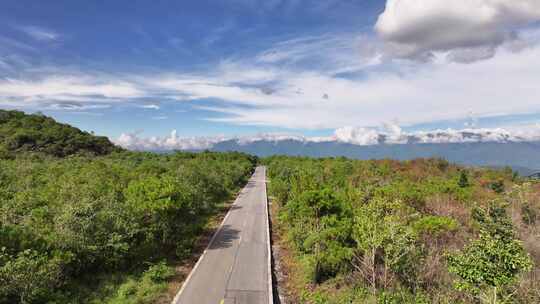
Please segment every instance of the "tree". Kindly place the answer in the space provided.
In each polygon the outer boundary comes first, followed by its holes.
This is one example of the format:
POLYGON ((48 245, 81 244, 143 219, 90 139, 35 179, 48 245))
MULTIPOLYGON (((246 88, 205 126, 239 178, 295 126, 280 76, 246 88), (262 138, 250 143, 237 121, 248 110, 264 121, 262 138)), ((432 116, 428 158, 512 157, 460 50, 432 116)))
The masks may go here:
POLYGON ((458 184, 461 188, 465 188, 470 186, 469 180, 468 179, 468 175, 466 171, 464 170, 463 169, 460 173, 460 178, 459 176, 458 184))
POLYGON ((410 273, 408 257, 412 256, 414 252, 414 236, 406 226, 402 223, 405 217, 399 212, 405 207, 398 201, 391 202, 381 198, 375 198, 368 202, 356 210, 353 229, 353 238, 357 246, 357 253, 354 258, 353 264, 356 270, 360 272, 371 286, 373 294, 377 293, 378 271, 379 264, 382 264, 383 270, 383 276, 382 280, 385 287, 388 283, 389 270, 392 270, 399 275, 406 277, 410 273))
POLYGON ((50 292, 52 288, 57 287, 62 284, 61 269, 62 266, 60 257, 49 258, 47 255, 41 254, 33 250, 26 250, 21 252, 16 256, 12 256, 8 254, 6 248, 0 248, 0 301, 7 298, 11 303, 18 302, 22 304, 40 302, 50 292))
POLYGON ((325 280, 329 276, 335 275, 346 264, 350 257, 351 248, 347 246, 347 242, 350 238, 351 223, 346 204, 329 189, 305 191, 295 199, 290 201, 286 206, 286 214, 285 219, 292 223, 290 233, 301 251, 307 254, 309 258, 308 261, 311 267, 311 280, 315 283, 319 283, 325 280))
POLYGON ((499 295, 503 293, 503 288, 508 287, 516 281, 519 274, 531 270, 532 264, 520 241, 516 239, 512 224, 503 206, 493 203, 487 210, 478 208, 473 211, 473 217, 480 227, 480 233, 478 239, 474 240, 461 251, 448 255, 448 271, 458 276, 455 286, 457 290, 468 292, 485 303, 499 303, 499 295))

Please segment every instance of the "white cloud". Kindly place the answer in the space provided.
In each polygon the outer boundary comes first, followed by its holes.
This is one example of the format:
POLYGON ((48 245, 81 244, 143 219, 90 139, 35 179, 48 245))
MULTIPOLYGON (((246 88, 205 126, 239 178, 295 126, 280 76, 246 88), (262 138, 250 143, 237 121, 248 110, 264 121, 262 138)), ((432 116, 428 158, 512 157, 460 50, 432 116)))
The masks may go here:
POLYGON ((179 137, 174 129, 170 135, 165 137, 142 137, 140 132, 123 134, 113 142, 123 147, 132 150, 156 150, 160 151, 173 150, 197 150, 210 149, 215 145, 224 141, 235 141, 240 145, 247 145, 255 142, 262 141, 278 143, 284 141, 295 141, 303 143, 314 142, 333 142, 344 143, 362 146, 368 146, 382 144, 431 144, 454 143, 497 142, 519 142, 540 141, 540 124, 530 125, 516 129, 508 128, 468 128, 459 130, 453 129, 444 129, 429 131, 405 132, 398 126, 394 124, 386 124, 381 128, 347 127, 336 129, 333 136, 327 137, 307 137, 299 135, 280 133, 270 133, 236 137, 217 136, 213 137, 179 137))
MULTIPOLYGON (((75 102, 82 104, 110 104, 123 102, 132 105, 156 109, 160 102, 175 100, 193 103, 192 108, 214 111, 224 115, 213 115, 208 120, 244 125, 274 126, 304 129, 336 129, 346 126, 377 126, 388 121, 398 121, 405 126, 421 123, 464 118, 473 112, 478 118, 496 114, 540 113, 540 87, 537 83, 540 69, 540 45, 520 46, 520 53, 503 47, 492 58, 465 65, 442 60, 423 65, 407 61, 382 62, 374 41, 369 38, 352 35, 334 37, 324 36, 285 41, 242 61, 226 60, 203 72, 196 73, 110 74, 81 74, 58 71, 33 75, 34 79, 0 79, 0 105, 41 108, 56 104, 75 102), (285 52, 285 54, 271 60, 263 55, 285 52), (215 101, 212 106, 198 104, 209 100, 215 101), (328 45, 323 39, 331 39, 328 45), (343 46, 332 49, 331 45, 343 46)), ((540 40, 540 31, 530 28, 522 38, 528 41, 540 40)), ((374 140, 368 135, 367 139, 355 139, 361 142, 369 142, 374 140)), ((483 57, 481 50, 474 56, 483 57)))
POLYGON ((376 130, 365 128, 344 127, 336 130, 335 135, 337 141, 359 145, 374 145, 379 143, 379 134, 376 130))
POLYGON ((385 11, 379 16, 375 28, 376 32, 385 40, 389 42, 388 51, 394 55, 419 59, 428 59, 432 57, 434 52, 448 52, 448 58, 457 62, 466 63, 493 57, 497 47, 504 43, 518 40, 519 30, 526 26, 540 20, 540 1, 536 0, 387 0, 385 11))
POLYGON ((292 39, 276 43, 274 46, 257 54, 254 61, 258 64, 266 64, 274 66, 291 66, 306 65, 310 66, 315 70, 325 71, 328 74, 337 74, 347 72, 359 71, 365 68, 379 64, 381 59, 379 55, 380 51, 379 43, 372 38, 364 34, 353 33, 355 34, 330 34, 292 39))
POLYGON ((140 137, 141 132, 129 133, 124 133, 117 139, 112 141, 125 148, 132 150, 151 150, 155 151, 170 150, 192 150, 209 149, 216 143, 224 139, 221 137, 179 137, 176 130, 173 130, 169 136, 163 137, 140 137))
MULTIPOLYGON (((141 76, 92 74, 66 74, 58 73, 33 80, 25 79, 0 79, 0 105, 41 108, 54 104, 73 102, 92 105, 97 104, 127 103, 155 109, 158 104, 141 103, 140 98, 160 100, 164 98, 193 102, 195 108, 217 111, 225 115, 211 120, 238 124, 310 129, 336 129, 346 125, 373 126, 397 119, 401 124, 406 125, 467 117, 472 110, 478 118, 499 113, 514 114, 540 112, 540 87, 537 82, 540 69, 540 46, 526 48, 518 53, 502 49, 493 58, 467 65, 439 62, 423 66, 395 65, 364 70, 360 76, 341 77, 331 71, 284 66, 272 67, 265 64, 257 64, 256 59, 239 62, 226 61, 215 70, 199 74, 181 74, 165 73, 141 76), (207 99, 221 101, 210 107, 197 105, 198 101, 207 99)), ((328 64, 339 68, 343 66, 328 64)))
POLYGON ((23 107, 34 107, 39 108, 52 103, 63 103, 68 102, 89 103, 110 102, 115 101, 119 102, 128 100, 132 98, 143 97, 145 93, 143 89, 139 88, 137 84, 105 75, 66 75, 64 76, 56 75, 34 80, 24 80, 7 78, 0 81, 0 105, 5 104, 23 107))
POLYGON ((111 107, 111 105, 105 104, 91 104, 69 101, 65 102, 59 101, 56 102, 49 105, 48 109, 59 110, 83 111, 85 110, 106 109, 111 107))
POLYGON ((156 104, 143 104, 145 105, 140 105, 139 107, 144 109, 148 109, 159 110, 160 108, 160 106, 156 104))
POLYGON ((192 98, 211 97, 249 106, 216 106, 209 108, 229 115, 215 120, 243 124, 266 125, 294 128, 338 128, 345 125, 373 126, 396 119, 406 125, 467 117, 472 110, 479 118, 499 113, 515 114, 540 112, 540 88, 537 84, 540 68, 540 47, 530 47, 517 54, 507 50, 502 50, 493 58, 467 65, 455 64, 444 62, 410 68, 406 65, 395 67, 396 72, 376 70, 366 72, 360 77, 342 78, 315 71, 282 70, 276 80, 280 89, 268 96, 250 87, 246 88, 239 86, 213 86, 206 83, 197 89, 198 85, 187 87, 192 98), (332 97, 329 99, 321 98, 325 94, 332 97))
POLYGON ((288 134, 284 133, 263 133, 250 136, 238 137, 236 139, 240 145, 246 145, 255 142, 259 141, 263 141, 276 142, 289 140, 300 141, 306 141, 306 138, 304 136, 288 134))
POLYGON ((49 29, 44 28, 35 26, 22 26, 18 28, 28 35, 37 40, 46 41, 52 41, 57 40, 60 36, 59 34, 49 29))

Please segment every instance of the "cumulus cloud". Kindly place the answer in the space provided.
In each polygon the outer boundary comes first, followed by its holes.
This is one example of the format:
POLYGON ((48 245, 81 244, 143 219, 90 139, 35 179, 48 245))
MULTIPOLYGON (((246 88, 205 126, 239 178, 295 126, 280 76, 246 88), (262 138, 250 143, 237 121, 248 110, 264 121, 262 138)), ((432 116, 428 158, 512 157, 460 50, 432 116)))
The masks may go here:
POLYGON ((337 141, 359 145, 371 145, 378 144, 380 139, 379 137, 379 133, 375 130, 361 127, 357 128, 353 127, 344 127, 336 130, 335 135, 337 141))
POLYGON ((336 130, 335 135, 335 139, 340 142, 361 145, 388 144, 412 144, 416 143, 427 144, 450 143, 494 142, 517 142, 540 141, 540 127, 537 125, 527 126, 516 130, 501 128, 469 128, 458 130, 449 128, 429 131, 405 132, 398 126, 394 125, 381 129, 368 129, 360 127, 347 127, 336 130))
POLYGON ((141 136, 142 131, 130 133, 122 133, 119 138, 113 141, 117 144, 125 148, 132 150, 160 151, 175 150, 196 150, 209 149, 216 143, 225 139, 222 137, 178 137, 177 130, 172 130, 169 136, 159 137, 155 136, 151 137, 145 137, 141 136))
POLYGON ((432 58, 435 52, 447 52, 448 59, 456 62, 467 63, 493 57, 497 48, 505 43, 519 40, 519 33, 521 29, 535 22, 540 20, 540 2, 535 0, 387 0, 386 7, 375 25, 375 29, 379 36, 388 42, 387 51, 395 56, 426 60, 432 58))

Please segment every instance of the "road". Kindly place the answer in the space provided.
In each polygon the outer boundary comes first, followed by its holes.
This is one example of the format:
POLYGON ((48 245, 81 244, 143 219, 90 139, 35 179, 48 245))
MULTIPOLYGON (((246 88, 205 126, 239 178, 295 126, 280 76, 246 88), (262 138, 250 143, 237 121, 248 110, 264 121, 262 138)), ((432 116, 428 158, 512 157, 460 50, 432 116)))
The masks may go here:
POLYGON ((257 167, 253 175, 234 203, 209 245, 197 263, 173 302, 173 304, 265 304, 271 303, 271 280, 269 262, 269 244, 265 167, 257 167))

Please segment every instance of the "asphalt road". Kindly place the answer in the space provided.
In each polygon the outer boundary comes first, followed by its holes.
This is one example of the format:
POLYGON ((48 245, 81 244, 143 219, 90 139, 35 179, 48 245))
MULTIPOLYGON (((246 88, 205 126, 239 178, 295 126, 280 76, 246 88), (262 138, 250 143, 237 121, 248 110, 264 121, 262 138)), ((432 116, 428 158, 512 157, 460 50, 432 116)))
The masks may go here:
POLYGON ((266 202, 265 167, 258 167, 246 186, 241 192, 224 220, 222 225, 194 268, 176 297, 172 304, 268 304, 270 299, 269 290, 269 251, 267 212, 266 202))

